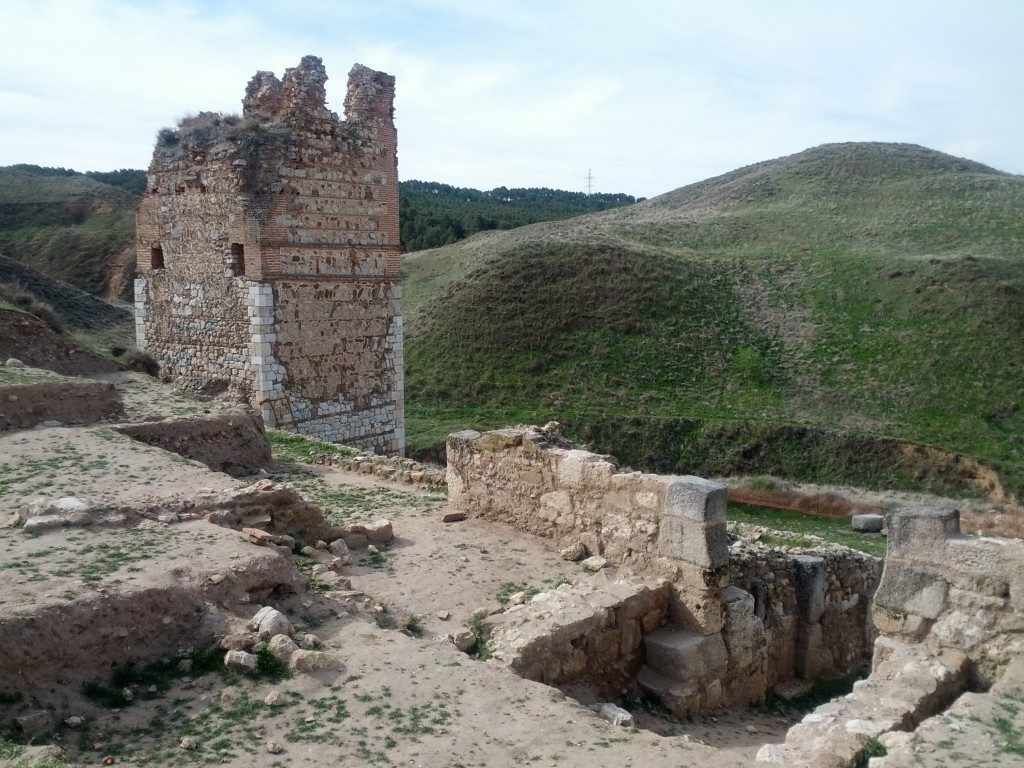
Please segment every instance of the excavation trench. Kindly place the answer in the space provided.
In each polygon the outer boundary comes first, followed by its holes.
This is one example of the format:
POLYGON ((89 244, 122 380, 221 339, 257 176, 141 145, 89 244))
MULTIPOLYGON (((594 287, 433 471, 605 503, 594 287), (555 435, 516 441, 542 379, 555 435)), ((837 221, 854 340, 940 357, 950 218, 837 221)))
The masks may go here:
MULTIPOLYGON (((695 628, 685 606, 694 604, 684 581, 646 581, 614 574, 614 568, 543 593, 484 620, 487 653, 523 677, 553 686, 586 705, 613 702, 633 712, 638 726, 673 734, 679 721, 731 715, 744 743, 777 737, 821 697, 814 690, 845 694, 853 680, 868 673, 874 631, 867 612, 881 570, 878 559, 836 546, 810 555, 735 543, 729 562, 717 575, 726 584, 717 590, 720 630, 704 634, 695 628)), ((730 729, 719 729, 726 740, 730 729)))
MULTIPOLYGON (((807 697, 817 681, 849 680, 867 670, 875 634, 868 612, 883 569, 881 559, 827 542, 809 549, 775 549, 731 535, 726 528, 726 488, 693 476, 663 476, 621 470, 611 458, 584 451, 560 436, 556 426, 455 433, 448 440, 449 504, 470 516, 487 519, 554 541, 566 557, 580 557, 594 575, 540 594, 484 621, 488 653, 523 677, 553 686, 584 703, 613 702, 633 706, 638 725, 673 732, 673 723, 730 713, 738 721, 763 714, 750 707, 807 697)), ((774 719, 764 734, 760 725, 742 729, 746 748, 780 737, 800 708, 796 704, 779 708, 791 714, 774 719)))

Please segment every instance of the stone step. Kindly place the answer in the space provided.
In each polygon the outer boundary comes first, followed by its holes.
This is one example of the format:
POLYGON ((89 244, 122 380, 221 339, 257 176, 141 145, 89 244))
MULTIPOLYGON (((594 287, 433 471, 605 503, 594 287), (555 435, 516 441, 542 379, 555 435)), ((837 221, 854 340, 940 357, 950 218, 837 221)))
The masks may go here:
POLYGON ((700 694, 695 682, 684 682, 668 677, 646 665, 639 671, 637 682, 642 692, 647 695, 654 698, 671 713, 677 717, 684 718, 697 714, 700 708, 700 694))
POLYGON ((672 627, 665 627, 645 635, 644 639, 647 665, 653 670, 673 680, 684 682, 699 682, 720 677, 728 664, 728 653, 721 634, 705 635, 672 627))

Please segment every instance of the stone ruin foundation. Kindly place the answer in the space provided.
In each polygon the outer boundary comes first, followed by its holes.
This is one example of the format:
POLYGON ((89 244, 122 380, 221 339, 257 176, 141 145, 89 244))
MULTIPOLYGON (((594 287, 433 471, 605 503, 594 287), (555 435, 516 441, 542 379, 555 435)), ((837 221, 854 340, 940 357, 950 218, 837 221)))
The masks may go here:
POLYGON ((584 451, 560 437, 555 425, 452 434, 446 446, 450 504, 467 515, 500 521, 564 545, 563 557, 584 557, 587 570, 614 576, 559 586, 483 620, 493 658, 525 677, 558 687, 579 699, 649 693, 679 717, 762 701, 771 691, 784 696, 817 679, 852 672, 870 660, 870 675, 854 684, 852 692, 817 707, 789 730, 783 744, 766 744, 756 753, 758 762, 805 768, 843 768, 870 763, 871 768, 917 764, 915 728, 934 742, 952 730, 984 729, 985 723, 970 713, 1007 712, 1005 701, 1024 701, 1024 541, 963 535, 956 511, 901 509, 888 515, 888 548, 885 562, 834 544, 799 555, 729 538, 725 528, 725 488, 702 478, 662 476, 621 470, 611 458, 584 451), (878 758, 877 746, 890 751, 878 758))
POLYGON ((867 665, 874 637, 867 611, 881 573, 881 560, 838 546, 807 554, 792 554, 738 542, 732 546, 726 530, 726 488, 703 478, 654 475, 620 470, 610 457, 589 453, 562 439, 553 428, 520 427, 483 433, 462 432, 451 435, 447 444, 449 505, 470 515, 503 522, 530 533, 555 540, 570 555, 596 557, 595 568, 613 564, 632 573, 596 593, 589 586, 564 586, 487 620, 493 655, 524 676, 570 691, 588 689, 604 696, 649 695, 680 717, 762 701, 774 690, 801 689, 821 677, 846 675, 867 665))
POLYGON ((247 87, 241 118, 203 112, 160 134, 148 175, 148 188, 137 214, 136 332, 138 346, 157 358, 165 375, 206 394, 231 393, 258 409, 266 425, 381 452, 402 453, 404 446, 403 361, 396 133, 393 118, 394 77, 356 64, 349 73, 344 120, 326 108, 326 71, 319 57, 307 56, 279 80, 270 72, 257 72, 247 87))

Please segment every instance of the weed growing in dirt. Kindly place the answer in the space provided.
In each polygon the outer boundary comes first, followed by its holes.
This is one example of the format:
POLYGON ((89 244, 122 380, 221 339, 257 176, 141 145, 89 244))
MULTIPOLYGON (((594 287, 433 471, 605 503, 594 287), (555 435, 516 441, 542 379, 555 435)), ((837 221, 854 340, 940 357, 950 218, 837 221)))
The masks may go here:
POLYGON ((167 692, 175 680, 185 675, 200 676, 208 673, 225 671, 223 660, 223 651, 215 644, 208 644, 190 653, 157 661, 140 668, 133 665, 126 665, 115 670, 109 684, 91 680, 82 687, 84 695, 101 705, 112 708, 124 708, 137 699, 145 700, 157 698, 167 692))
POLYGON ((255 652, 257 659, 256 677, 272 683, 276 683, 291 677, 293 672, 282 662, 272 654, 267 643, 260 643, 255 652))
POLYGON ((885 757, 887 754, 887 748, 876 738, 870 738, 865 742, 863 752, 857 763, 859 768, 865 768, 868 764, 871 758, 876 757, 885 757))
POLYGON ((490 658, 492 653, 488 644, 489 636, 489 632, 484 622, 487 617, 486 612, 478 611, 472 614, 467 621, 467 626, 473 633, 476 639, 467 652, 470 656, 482 660, 486 660, 490 658))
POLYGON ((996 717, 993 721, 996 729, 1003 741, 1001 751, 1010 754, 1020 757, 1024 757, 1024 732, 1015 727, 1014 719, 1020 710, 1020 706, 1011 700, 1007 699, 999 702, 1007 714, 996 717))
POLYGON ((6 739, 0 739, 0 759, 12 760, 21 756, 25 752, 26 746, 6 739))
POLYGON ((267 430, 267 437, 270 444, 274 458, 287 461, 313 462, 334 456, 355 456, 358 452, 351 447, 326 442, 303 436, 275 430, 267 430))
POLYGON ((424 633, 422 622, 419 616, 410 613, 403 618, 400 624, 402 631, 414 637, 421 637, 424 633))

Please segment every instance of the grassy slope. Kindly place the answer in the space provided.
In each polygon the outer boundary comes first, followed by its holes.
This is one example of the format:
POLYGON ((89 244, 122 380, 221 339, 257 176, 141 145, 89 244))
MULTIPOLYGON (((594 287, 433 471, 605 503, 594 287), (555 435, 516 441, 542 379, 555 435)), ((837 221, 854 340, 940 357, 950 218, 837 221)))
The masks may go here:
POLYGON ((837 456, 833 443, 809 438, 791 424, 929 443, 995 463, 1019 494, 1024 482, 1024 179, 912 145, 833 144, 740 170, 616 211, 485 235, 406 258, 408 428, 412 449, 433 445, 451 428, 557 417, 583 436, 631 461, 714 471, 782 466, 792 474, 819 480, 851 479, 870 485, 905 485, 945 490, 941 477, 914 477, 914 471, 891 468, 893 451, 883 451, 861 472, 857 444, 850 456, 837 456))
POLYGON ((101 293, 106 289, 111 263, 134 260, 128 250, 134 238, 134 210, 138 199, 124 191, 79 174, 59 175, 47 169, 19 166, 0 167, 0 251, 14 258, 90 293, 101 293))

